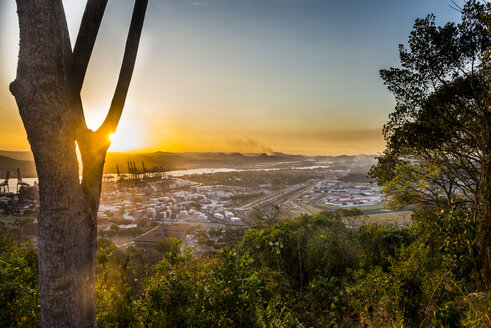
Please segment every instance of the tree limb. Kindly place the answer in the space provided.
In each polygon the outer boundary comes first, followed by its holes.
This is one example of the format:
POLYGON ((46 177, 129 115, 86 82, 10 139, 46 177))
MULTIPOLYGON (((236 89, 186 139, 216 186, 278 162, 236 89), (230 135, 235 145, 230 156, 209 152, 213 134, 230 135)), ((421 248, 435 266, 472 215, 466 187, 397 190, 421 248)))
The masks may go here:
POLYGON ((70 109, 76 114, 76 124, 77 128, 82 128, 83 131, 87 130, 80 94, 90 58, 92 53, 99 29, 104 13, 107 4, 107 0, 88 0, 85 9, 81 24, 73 52, 69 76, 67 82, 67 92, 70 109))
POLYGON ((148 0, 136 0, 130 27, 127 40, 122 64, 117 85, 109 111, 103 123, 96 132, 108 135, 115 132, 120 119, 126 98, 135 63, 145 14, 148 0))
POLYGON ((88 0, 81 23, 79 31, 73 52, 70 74, 70 87, 72 92, 80 93, 83 83, 88 65, 93 49, 108 0, 88 0))

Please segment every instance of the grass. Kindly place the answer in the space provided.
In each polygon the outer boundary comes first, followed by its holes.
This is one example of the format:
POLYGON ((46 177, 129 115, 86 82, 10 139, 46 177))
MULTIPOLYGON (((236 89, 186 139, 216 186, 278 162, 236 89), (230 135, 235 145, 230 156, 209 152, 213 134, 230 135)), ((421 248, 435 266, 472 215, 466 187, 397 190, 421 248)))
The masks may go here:
POLYGON ((37 217, 29 216, 18 216, 10 215, 8 216, 0 217, 0 222, 2 222, 6 224, 13 224, 16 219, 20 219, 31 218, 36 223, 37 217))
POLYGON ((366 210, 381 209, 385 208, 385 203, 379 203, 372 205, 368 206, 356 207, 359 208, 361 210, 366 210))
POLYGON ((127 236, 113 236, 111 237, 107 237, 103 238, 106 239, 110 240, 117 246, 118 246, 131 242, 134 238, 135 237, 127 236))
POLYGON ((406 225, 412 223, 411 217, 412 211, 401 211, 397 212, 391 212, 372 214, 367 216, 367 223, 375 223, 388 226, 397 225, 406 225))

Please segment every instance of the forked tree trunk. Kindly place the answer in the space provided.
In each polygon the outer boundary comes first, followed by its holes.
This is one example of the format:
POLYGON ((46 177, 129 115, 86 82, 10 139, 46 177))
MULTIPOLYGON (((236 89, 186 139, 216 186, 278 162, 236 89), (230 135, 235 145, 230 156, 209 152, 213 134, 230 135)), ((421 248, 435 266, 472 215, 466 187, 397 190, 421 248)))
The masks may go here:
POLYGON ((147 0, 136 0, 135 6, 118 83, 108 115, 102 126, 95 132, 87 129, 80 98, 80 91, 107 0, 88 0, 76 45, 72 54, 64 12, 61 0, 17 0, 20 32, 19 60, 16 80, 11 85, 11 91, 15 98, 24 124, 34 157, 39 181, 40 209, 38 220, 38 249, 41 301, 41 319, 43 327, 96 327, 95 288, 95 262, 97 227, 97 217, 104 161, 109 144, 108 135, 116 130, 124 104, 136 57, 147 0), (76 141, 79 145, 84 165, 82 183, 79 177, 79 167, 76 154, 76 141))
POLYGON ((96 242, 96 219, 97 209, 88 205, 96 201, 83 192, 79 179, 79 171, 75 148, 74 134, 70 132, 72 124, 62 97, 52 86, 43 85, 33 86, 31 81, 18 78, 11 88, 14 94, 25 126, 34 156, 39 180, 40 208, 38 219, 38 241, 42 318, 43 327, 95 327, 94 273, 96 242))
POLYGON ((40 200, 41 204, 38 220, 38 245, 41 295, 42 321, 43 327, 96 327, 95 290, 95 260, 97 229, 96 219, 97 209, 90 205, 96 199, 91 199, 83 192, 79 181, 73 140, 67 140, 62 143, 51 142, 51 155, 32 147, 37 166, 46 162, 50 162, 50 167, 44 167, 50 171, 43 174, 39 171, 40 200), (60 154, 64 152, 69 155, 60 154))

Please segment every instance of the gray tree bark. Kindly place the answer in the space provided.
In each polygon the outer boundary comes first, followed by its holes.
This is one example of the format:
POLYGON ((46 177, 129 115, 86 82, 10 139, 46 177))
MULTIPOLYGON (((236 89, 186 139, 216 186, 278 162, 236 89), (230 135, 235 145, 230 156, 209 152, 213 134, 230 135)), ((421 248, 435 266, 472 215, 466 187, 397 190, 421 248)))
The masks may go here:
POLYGON ((76 44, 72 53, 64 11, 61 0, 17 0, 20 34, 20 45, 17 76, 10 88, 16 100, 34 156, 39 181, 40 209, 38 220, 38 241, 41 299, 41 319, 43 327, 96 327, 95 289, 95 262, 97 227, 97 216, 105 156, 110 143, 108 136, 115 131, 121 115, 134 66, 145 13, 148 0, 136 0, 119 80, 107 118, 97 131, 92 131, 87 128, 84 118, 80 92, 107 0, 88 0, 76 44), (82 156, 83 176, 80 182, 75 144, 78 143, 82 156))

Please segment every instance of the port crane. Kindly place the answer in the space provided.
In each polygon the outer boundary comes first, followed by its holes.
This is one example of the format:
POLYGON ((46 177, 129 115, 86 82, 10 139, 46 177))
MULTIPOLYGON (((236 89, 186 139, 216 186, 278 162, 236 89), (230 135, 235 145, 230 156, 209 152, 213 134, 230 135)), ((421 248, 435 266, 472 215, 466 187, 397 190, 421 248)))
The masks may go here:
POLYGON ((0 184, 0 194, 7 194, 9 191, 9 185, 8 180, 9 182, 10 173, 8 170, 6 173, 5 181, 1 183, 0 184))
POLYGON ((17 180, 18 180, 17 184, 17 188, 16 192, 17 194, 24 188, 30 187, 29 186, 29 184, 25 182, 22 181, 20 170, 21 169, 17 168, 17 180))

